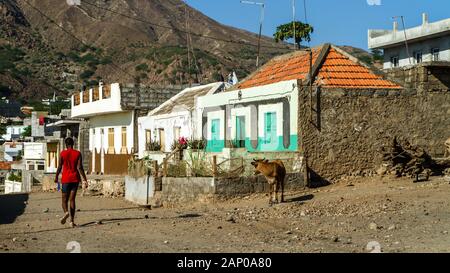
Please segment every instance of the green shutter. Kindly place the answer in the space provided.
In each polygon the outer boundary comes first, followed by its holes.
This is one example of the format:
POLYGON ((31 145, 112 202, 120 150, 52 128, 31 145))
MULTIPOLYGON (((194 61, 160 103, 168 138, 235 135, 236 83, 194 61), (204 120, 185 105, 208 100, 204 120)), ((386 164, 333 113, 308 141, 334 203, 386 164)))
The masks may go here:
POLYGON ((266 112, 264 116, 264 143, 267 144, 271 143, 275 143, 276 139, 277 130, 276 121, 276 113, 274 112, 266 112))
POLYGON ((215 120, 211 120, 211 135, 212 145, 215 146, 218 144, 218 140, 220 140, 220 128, 219 130, 220 124, 220 119, 213 119, 215 120))
POLYGON ((235 143, 236 147, 245 147, 245 116, 236 116, 236 126, 235 143))

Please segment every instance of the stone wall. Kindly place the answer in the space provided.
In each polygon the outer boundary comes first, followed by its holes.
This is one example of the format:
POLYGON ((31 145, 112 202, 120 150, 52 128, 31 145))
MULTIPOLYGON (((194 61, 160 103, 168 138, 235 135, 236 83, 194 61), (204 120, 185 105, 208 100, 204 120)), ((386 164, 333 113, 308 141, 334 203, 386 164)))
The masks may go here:
POLYGON ((125 194, 125 178, 122 176, 102 176, 100 175, 96 176, 88 176, 88 181, 89 185, 88 190, 90 194, 97 195, 102 195, 108 197, 123 197, 125 194))
MULTIPOLYGON (((258 176, 231 178, 194 177, 180 178, 176 178, 166 177, 162 179, 162 190, 159 198, 164 206, 172 206, 176 204, 183 204, 197 202, 211 202, 256 193, 269 193, 268 183, 262 175, 258 176)), ((288 174, 285 183, 285 191, 289 191, 298 190, 306 186, 302 174, 288 174)))
POLYGON ((413 67, 403 67, 385 70, 386 74, 389 79, 399 83, 407 89, 415 90, 419 94, 425 94, 428 92, 446 92, 450 90, 450 64, 447 62, 429 62, 413 67))
POLYGON ((137 89, 131 84, 126 84, 121 86, 121 105, 124 110, 133 110, 137 108, 140 109, 140 116, 147 114, 147 112, 152 110, 175 95, 182 91, 182 87, 178 86, 168 87, 163 88, 161 87, 151 87, 141 86, 137 89))
MULTIPOLYGON (((435 92, 428 91, 422 94, 416 90, 407 89, 403 90, 366 90, 318 89, 313 91, 311 112, 311 96, 306 88, 299 93, 299 147, 304 156, 312 180, 329 182, 337 179, 342 176, 349 175, 373 174, 381 162, 381 153, 380 148, 392 140, 394 136, 406 137, 412 144, 421 146, 433 156, 438 157, 443 155, 444 149, 444 142, 450 135, 450 92, 442 89, 435 92)), ((417 84, 423 86, 424 82, 420 80, 417 84)))

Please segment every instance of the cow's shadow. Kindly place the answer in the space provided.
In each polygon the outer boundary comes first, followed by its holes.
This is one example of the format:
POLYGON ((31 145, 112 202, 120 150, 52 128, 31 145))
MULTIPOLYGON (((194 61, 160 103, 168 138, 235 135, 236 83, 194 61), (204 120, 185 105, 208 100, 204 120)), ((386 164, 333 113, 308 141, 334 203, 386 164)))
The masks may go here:
POLYGON ((312 194, 306 194, 308 195, 304 195, 291 198, 287 199, 285 199, 285 203, 300 202, 304 202, 310 200, 314 198, 314 195, 312 194))

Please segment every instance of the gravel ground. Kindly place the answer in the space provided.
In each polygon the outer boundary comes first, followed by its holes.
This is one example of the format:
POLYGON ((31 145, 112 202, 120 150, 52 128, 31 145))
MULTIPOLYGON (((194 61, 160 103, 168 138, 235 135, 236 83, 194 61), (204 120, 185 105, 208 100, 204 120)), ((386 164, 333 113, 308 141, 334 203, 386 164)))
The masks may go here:
POLYGON ((409 179, 379 178, 352 179, 321 188, 287 193, 285 203, 268 207, 268 195, 255 195, 209 204, 198 204, 173 208, 158 208, 150 209, 139 207, 120 199, 87 196, 78 198, 77 222, 80 226, 73 229, 59 223, 58 218, 62 216, 59 193, 46 193, 38 192, 27 195, 0 195, 0 252, 69 252, 68 243, 74 241, 79 243, 81 252, 279 252, 368 252, 372 251, 393 252, 450 252, 450 246, 450 183, 441 177, 434 177, 429 181, 414 183, 409 179))

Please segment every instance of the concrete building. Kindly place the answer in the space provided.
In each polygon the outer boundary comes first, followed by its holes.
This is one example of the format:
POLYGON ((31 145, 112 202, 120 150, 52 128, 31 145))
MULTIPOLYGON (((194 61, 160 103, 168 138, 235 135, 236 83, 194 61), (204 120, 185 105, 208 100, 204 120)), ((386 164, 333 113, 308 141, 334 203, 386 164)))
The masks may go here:
POLYGON ((19 160, 22 154, 23 148, 23 143, 15 142, 8 142, 4 143, 4 160, 10 162, 14 161, 19 160))
POLYGON ((25 142, 24 145, 24 150, 23 159, 25 164, 24 166, 24 170, 29 171, 45 171, 46 148, 46 143, 42 142, 25 142))
POLYGON ((200 137, 196 135, 197 115, 198 111, 197 102, 198 98, 205 95, 215 94, 223 91, 225 84, 221 82, 214 83, 188 88, 171 98, 153 110, 147 116, 138 118, 139 134, 139 158, 145 156, 146 147, 149 141, 157 141, 162 147, 162 152, 171 152, 171 145, 182 137, 189 139, 196 139, 200 137))
POLYGON ((20 139, 22 134, 27 126, 23 125, 8 125, 6 128, 6 134, 2 135, 3 139, 4 139, 7 141, 14 141, 20 139))
POLYGON ((143 116, 180 91, 175 89, 157 89, 145 86, 123 85, 116 83, 109 85, 103 85, 101 82, 98 87, 73 94, 71 98, 71 106, 72 118, 85 118, 88 124, 88 150, 83 150, 83 157, 90 160, 90 162, 88 170, 92 173, 103 174, 124 174, 127 170, 128 159, 134 154, 138 152, 138 131, 137 120, 139 116, 143 116))
POLYGON ((428 14, 423 14, 422 25, 404 30, 398 28, 398 22, 394 22, 393 30, 368 30, 368 47, 371 49, 383 49, 384 53, 384 69, 415 65, 426 62, 450 62, 450 19, 447 19, 431 23, 428 20, 428 14), (405 34, 408 47, 408 51, 405 41, 405 34))

